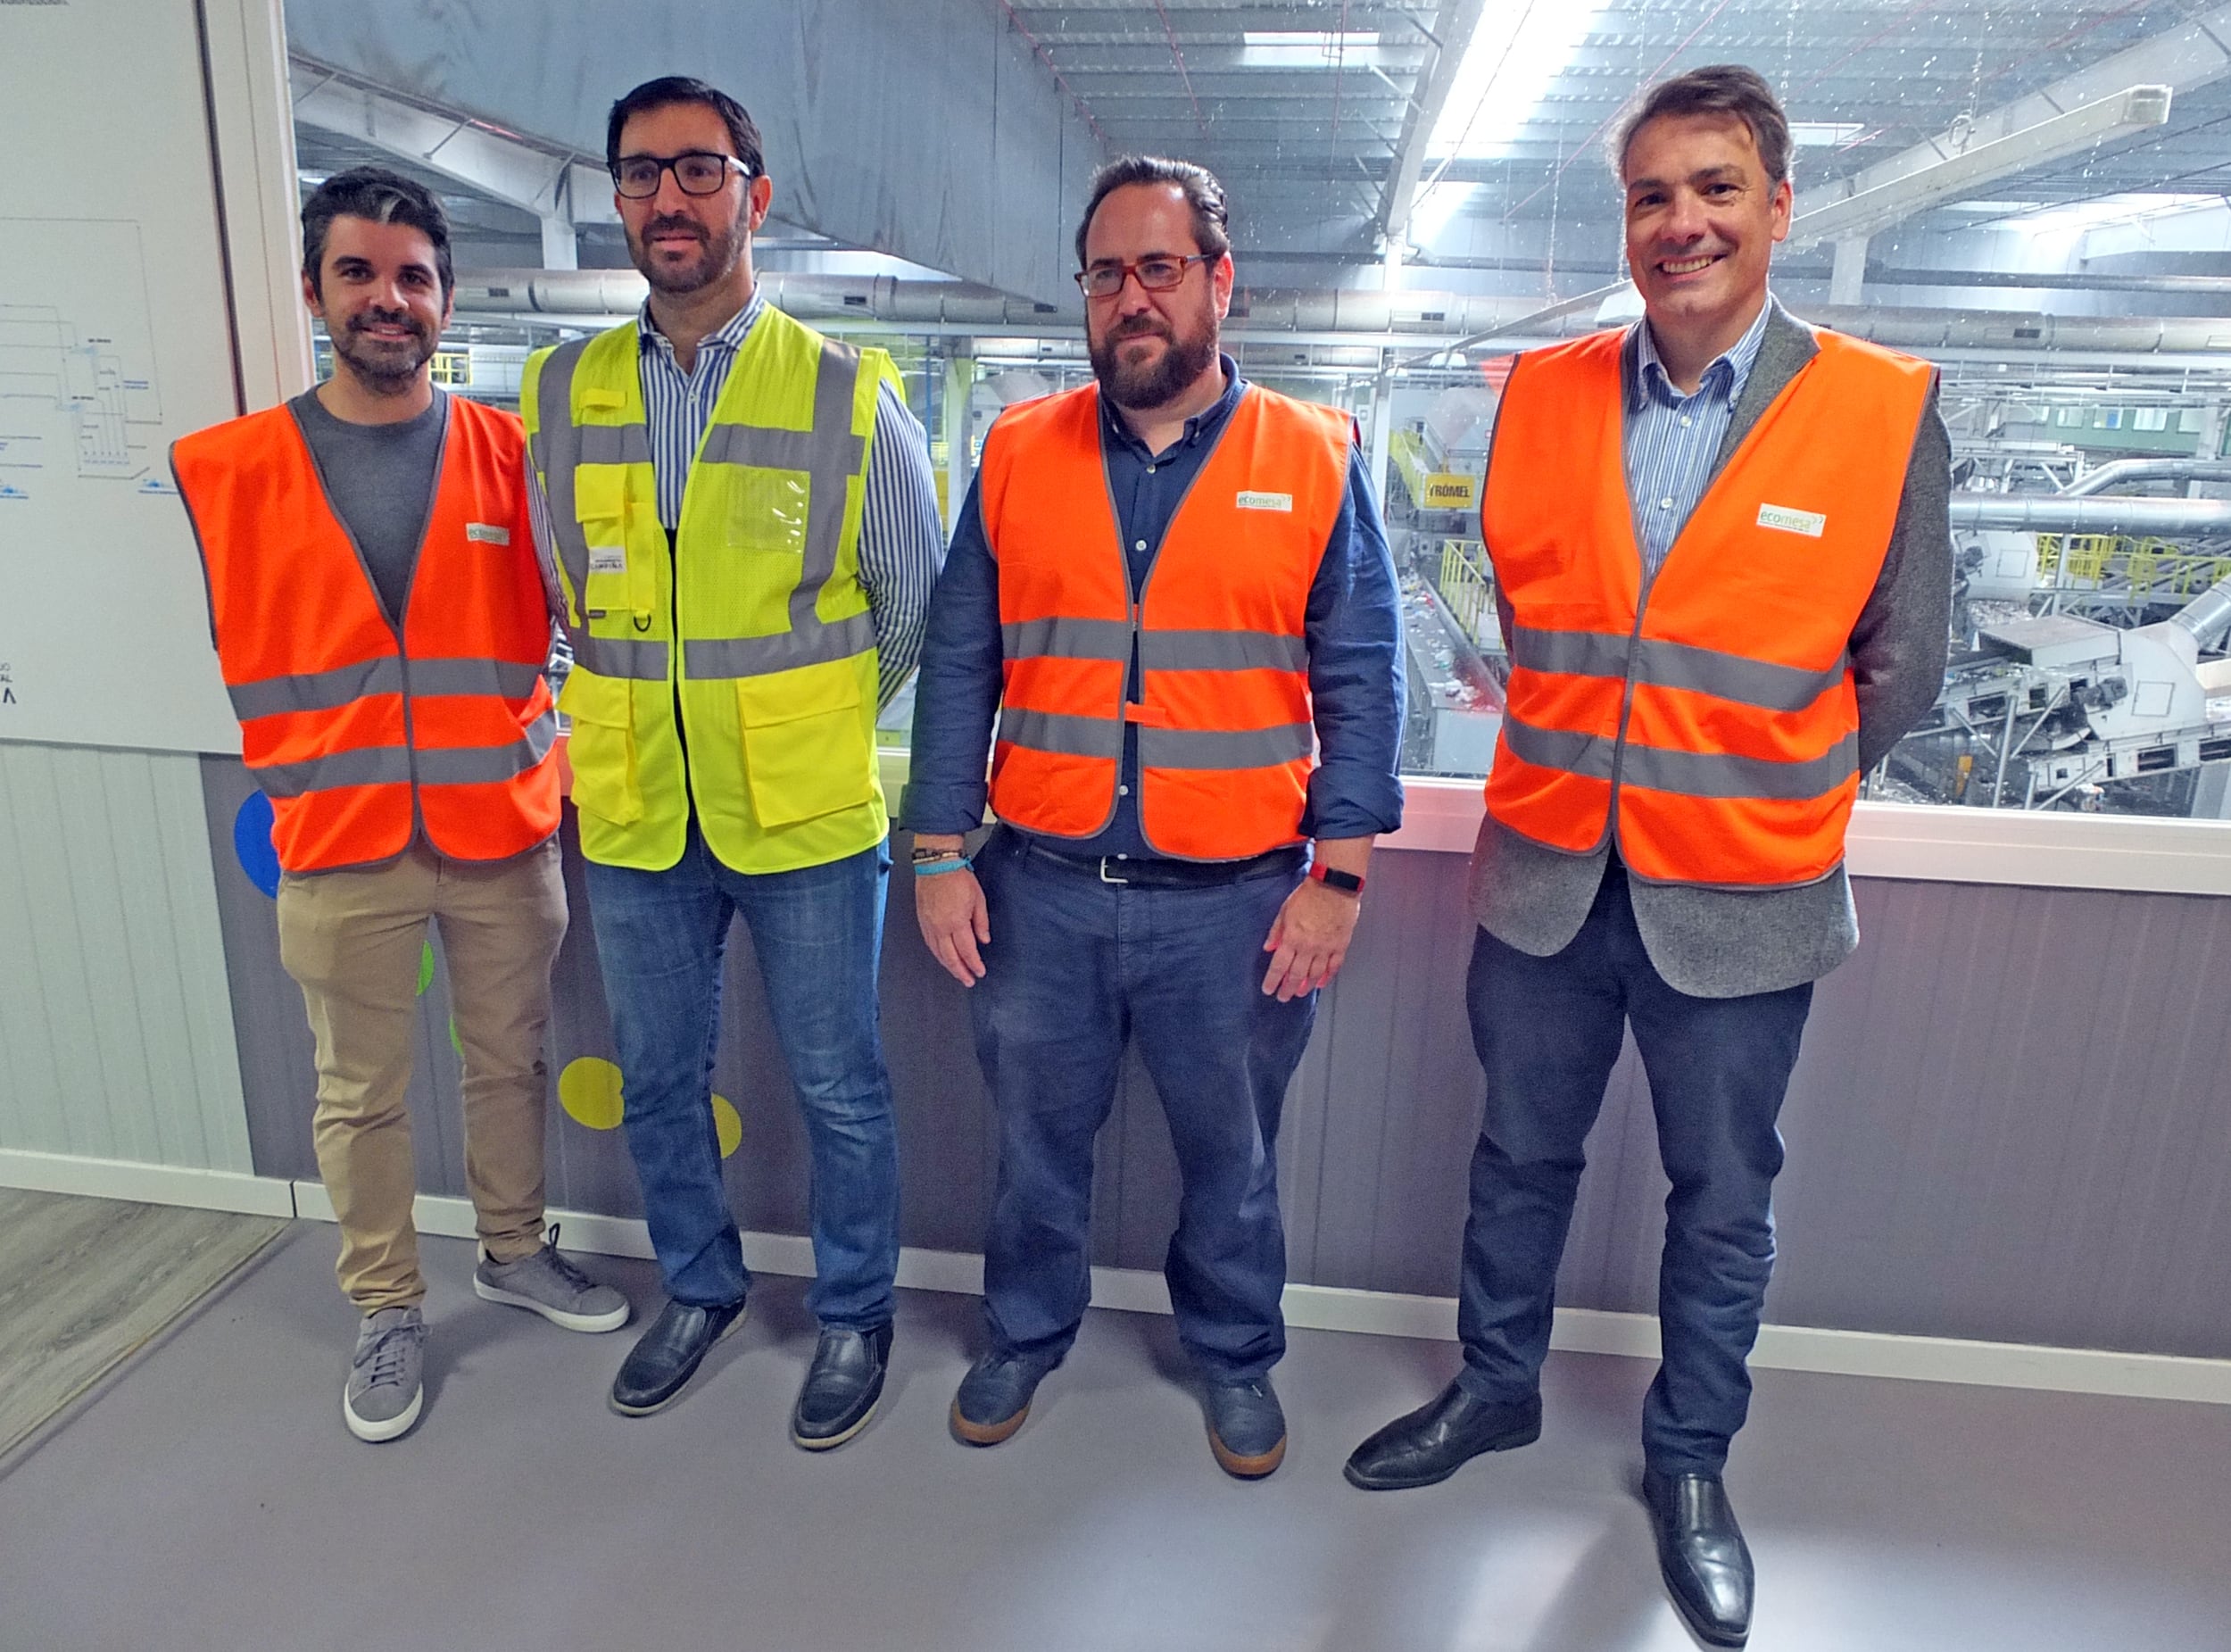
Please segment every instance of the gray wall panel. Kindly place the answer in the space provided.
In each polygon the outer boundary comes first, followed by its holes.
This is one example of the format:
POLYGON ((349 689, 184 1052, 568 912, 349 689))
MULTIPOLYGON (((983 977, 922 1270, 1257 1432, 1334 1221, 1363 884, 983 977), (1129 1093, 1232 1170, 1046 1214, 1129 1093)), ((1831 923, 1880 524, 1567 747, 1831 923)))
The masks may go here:
POLYGON ((0 742, 0 1148, 245 1173, 251 1158, 224 975, 219 905, 206 851, 197 760, 190 755, 0 742))
MULTIPOLYGON (((2231 1357, 2231 1035, 2213 987, 2231 953, 2231 901, 1871 880, 1857 886, 1866 940, 1855 959, 1822 983, 1782 1125, 1791 1155, 1777 1197, 1782 1255, 1768 1310, 1781 1324, 2231 1357)), ((1290 1094, 1281 1152, 1292 1278, 1321 1284, 1452 1294, 1480 1090, 1461 998, 1472 936, 1461 856, 1387 851, 1374 862, 1371 901, 1343 981, 1322 1003, 1316 1036, 1290 1094)), ((902 869, 887 917, 882 1008, 901 1131, 906 1242, 940 1249, 977 1249, 996 1173, 995 1141, 971 1042, 965 995, 921 947, 902 869)), ((1609 1083, 1559 1284, 1567 1305, 1637 1312, 1653 1308, 1664 1195, 1646 1083, 1630 1044, 1609 1083)), ((805 1142, 768 1026, 747 934, 733 934, 715 1087, 740 1108, 745 1141, 727 1169, 734 1208, 748 1228, 804 1231, 805 1142)), ((278 968, 269 905, 236 876, 222 883, 259 1171, 311 1175, 306 1117, 310 1080, 298 998, 278 968)), ((1158 1101, 1134 1052, 1100 1146, 1092 1259, 1106 1266, 1158 1268, 1177 1206, 1176 1175, 1158 1101)), ((576 919, 557 967, 552 1066, 612 1054, 577 864, 568 843, 576 919)), ((638 1193, 618 1134, 585 1129, 552 1107, 552 1204, 638 1216, 638 1193)), ((423 1014, 414 1103, 429 1134, 421 1185, 461 1193, 452 1055, 436 989, 423 1014)), ((229 840, 231 784, 211 780, 210 831, 229 840)))

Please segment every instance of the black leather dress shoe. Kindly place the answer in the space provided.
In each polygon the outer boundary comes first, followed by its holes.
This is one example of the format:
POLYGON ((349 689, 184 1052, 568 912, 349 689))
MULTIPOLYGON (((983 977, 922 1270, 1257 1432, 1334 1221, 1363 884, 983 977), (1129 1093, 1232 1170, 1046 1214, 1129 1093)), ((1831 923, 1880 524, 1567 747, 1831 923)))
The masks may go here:
POLYGON ((1663 1576, 1682 1617, 1698 1636, 1713 1646, 1738 1648, 1746 1644, 1754 1598, 1754 1565, 1720 1476, 1701 1474, 1670 1475, 1648 1470, 1644 1476, 1644 1498, 1649 1510, 1663 1576))
POLYGON ((888 1323, 865 1332, 825 1326, 821 1332, 816 1353, 793 1407, 791 1435, 795 1444, 810 1450, 827 1450, 845 1443, 864 1428, 872 1415, 883 1391, 893 1327, 888 1323))
POLYGON ((1380 1429, 1356 1448, 1343 1469, 1349 1483, 1366 1490, 1409 1489, 1443 1482, 1475 1455, 1530 1444, 1540 1437, 1541 1412, 1538 1395, 1516 1402, 1489 1403, 1475 1398, 1455 1381, 1434 1400, 1380 1429))
POLYGON ((623 1362, 610 1392, 610 1406, 625 1415, 646 1415, 663 1408, 677 1397, 709 1349, 742 1323, 747 1307, 743 1299, 718 1307, 700 1307, 669 1300, 623 1362))

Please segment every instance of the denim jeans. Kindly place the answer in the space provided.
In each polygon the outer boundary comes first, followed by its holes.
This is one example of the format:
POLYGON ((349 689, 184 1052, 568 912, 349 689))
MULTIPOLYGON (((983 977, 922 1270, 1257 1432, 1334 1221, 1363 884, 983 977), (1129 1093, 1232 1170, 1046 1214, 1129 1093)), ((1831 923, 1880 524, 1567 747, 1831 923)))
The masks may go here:
POLYGON ((775 1033, 808 1128, 811 1166, 811 1229, 817 1273, 807 1305, 825 1325, 867 1330, 892 1317, 899 1189, 895 1121, 878 1030, 877 970, 889 854, 881 845, 822 866, 752 876, 729 869, 707 850, 693 824, 681 860, 655 874, 590 862, 585 868, 592 917, 623 1079, 625 1133, 642 1186, 648 1224, 668 1295, 677 1302, 710 1307, 742 1299, 751 1284, 727 1200, 710 1097, 726 935, 739 912, 750 928, 775 1033))
POLYGON ((1577 937, 1547 959, 1520 952, 1481 929, 1471 961, 1466 992, 1475 1045, 1487 1076, 1487 1108, 1472 1167, 1459 1303, 1464 1385, 1477 1398, 1499 1403, 1533 1395, 1548 1347, 1555 1280, 1583 1166, 1583 1148, 1630 1024, 1649 1080, 1662 1160, 1671 1184, 1658 1290, 1663 1358, 1644 1405, 1643 1440, 1648 1465, 1670 1474, 1718 1474, 1747 1412, 1751 1386, 1746 1367, 1775 1252, 1770 1189, 1784 1157, 1776 1123, 1810 1007, 1812 984, 1733 999, 1704 999, 1678 992, 1656 973, 1637 931, 1623 869, 1613 863, 1577 937))
POLYGON ((993 939, 983 953, 988 974, 970 993, 977 1047, 999 1120, 999 1168, 986 1250, 985 1310, 992 1347, 1051 1366, 1067 1352, 1090 1299, 1089 1252, 1094 1139, 1112 1108, 1127 1039, 1134 1035, 1161 1100, 1182 1180, 1179 1213, 1165 1267, 1181 1341, 1212 1380, 1240 1380, 1264 1373, 1282 1356, 1285 1255, 1276 1184, 1275 1141, 1285 1092, 1311 1033, 1315 993, 1281 1003, 1259 991, 1269 961, 1261 946, 1299 873, 1288 871, 1205 888, 1158 889, 1100 882, 1091 868, 1056 866, 1002 828, 976 857, 993 939))

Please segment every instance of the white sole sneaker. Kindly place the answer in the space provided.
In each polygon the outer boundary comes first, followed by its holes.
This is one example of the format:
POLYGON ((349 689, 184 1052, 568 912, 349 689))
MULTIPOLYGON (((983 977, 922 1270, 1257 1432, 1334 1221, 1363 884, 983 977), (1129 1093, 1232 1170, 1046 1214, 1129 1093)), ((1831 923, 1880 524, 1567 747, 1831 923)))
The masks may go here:
POLYGON ((481 1299, 527 1309, 567 1330, 584 1332, 602 1332, 617 1330, 627 1323, 632 1314, 632 1306, 624 1300, 618 1307, 603 1314, 589 1315, 573 1313, 556 1308, 523 1294, 511 1292, 485 1283, 476 1271, 473 1280, 474 1291, 481 1299))
POLYGON ((381 1421, 361 1419, 350 1406, 347 1386, 344 1382, 343 1406, 345 1425, 354 1437, 366 1442, 377 1443, 396 1439, 411 1430, 420 1416, 424 1395, 423 1388, 414 1394, 406 1408, 393 1418, 381 1421))

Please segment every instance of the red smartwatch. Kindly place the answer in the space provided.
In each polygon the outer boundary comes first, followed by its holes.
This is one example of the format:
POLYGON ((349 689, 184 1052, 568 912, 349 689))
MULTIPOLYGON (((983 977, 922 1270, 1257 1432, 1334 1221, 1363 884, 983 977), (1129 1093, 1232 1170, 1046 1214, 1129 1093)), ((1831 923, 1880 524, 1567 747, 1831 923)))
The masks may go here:
POLYGON ((1361 895, 1366 880, 1362 875, 1339 870, 1320 860, 1312 864, 1308 876, 1330 888, 1351 895, 1361 895))

